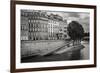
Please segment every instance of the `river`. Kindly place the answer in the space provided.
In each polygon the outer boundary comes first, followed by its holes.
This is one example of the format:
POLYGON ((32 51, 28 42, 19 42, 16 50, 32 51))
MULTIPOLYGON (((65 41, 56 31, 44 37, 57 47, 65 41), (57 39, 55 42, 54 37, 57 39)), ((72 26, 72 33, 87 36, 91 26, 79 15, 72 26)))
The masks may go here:
POLYGON ((82 49, 81 52, 81 59, 85 59, 83 60, 89 59, 89 42, 87 41, 82 41, 82 44, 86 47, 82 49))

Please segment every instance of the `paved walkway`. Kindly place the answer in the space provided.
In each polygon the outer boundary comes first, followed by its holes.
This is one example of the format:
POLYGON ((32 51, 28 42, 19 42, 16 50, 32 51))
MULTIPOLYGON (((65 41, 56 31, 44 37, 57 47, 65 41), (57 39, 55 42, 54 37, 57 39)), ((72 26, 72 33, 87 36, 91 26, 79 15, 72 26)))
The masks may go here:
POLYGON ((33 62, 45 62, 48 61, 46 62, 53 61, 63 61, 67 60, 65 61, 72 60, 80 60, 81 59, 80 56, 81 56, 80 53, 81 55, 80 50, 85 46, 79 45, 76 46, 62 49, 62 47, 60 51, 60 49, 49 54, 44 56, 33 56, 27 57, 21 60, 22 63, 33 62))
POLYGON ((24 57, 30 56, 41 55, 42 56, 50 53, 56 50, 64 45, 66 45, 66 42, 65 41, 57 40, 58 41, 54 40, 53 41, 51 40, 49 41, 22 41, 21 44, 21 56, 24 57))

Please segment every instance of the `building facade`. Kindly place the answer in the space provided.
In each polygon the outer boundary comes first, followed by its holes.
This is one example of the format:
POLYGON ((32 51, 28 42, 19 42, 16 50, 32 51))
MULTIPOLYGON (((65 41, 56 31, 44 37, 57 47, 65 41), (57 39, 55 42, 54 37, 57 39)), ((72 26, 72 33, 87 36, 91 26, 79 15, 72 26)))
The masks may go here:
POLYGON ((52 14, 52 13, 48 15, 47 12, 38 10, 21 10, 21 40, 58 40, 65 39, 67 36, 67 21, 63 20, 64 19, 60 16, 56 14, 57 15, 52 14))
POLYGON ((21 31, 21 40, 28 40, 28 32, 29 28, 27 27, 29 27, 28 22, 28 16, 27 12, 21 11, 21 29, 20 27, 21 31))

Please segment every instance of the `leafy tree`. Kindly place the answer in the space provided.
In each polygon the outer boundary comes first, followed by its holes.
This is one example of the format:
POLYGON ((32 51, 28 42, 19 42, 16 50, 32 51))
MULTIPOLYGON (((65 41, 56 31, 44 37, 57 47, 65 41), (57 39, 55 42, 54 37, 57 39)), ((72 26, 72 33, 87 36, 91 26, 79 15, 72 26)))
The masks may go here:
POLYGON ((84 35, 84 30, 81 24, 76 21, 73 21, 69 23, 67 28, 68 32, 68 34, 73 41, 73 46, 74 44, 74 42, 78 42, 79 43, 83 37, 84 35))

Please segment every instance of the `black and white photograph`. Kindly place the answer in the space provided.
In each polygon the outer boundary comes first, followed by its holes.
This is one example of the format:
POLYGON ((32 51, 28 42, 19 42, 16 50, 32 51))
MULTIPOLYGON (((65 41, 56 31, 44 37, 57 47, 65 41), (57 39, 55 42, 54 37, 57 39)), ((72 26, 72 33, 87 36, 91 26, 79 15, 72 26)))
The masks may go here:
POLYGON ((39 71, 44 70, 48 70, 67 69, 76 68, 95 67, 96 65, 96 6, 88 5, 67 4, 54 3, 34 2, 15 1, 10 5, 12 5, 11 12, 11 71, 14 72, 39 71))
POLYGON ((20 13, 21 20, 20 27, 21 35, 20 33, 21 51, 21 63, 34 62, 40 62, 57 61, 66 61, 71 60, 69 61, 76 60, 88 60, 89 58, 89 38, 90 32, 89 28, 90 22, 90 14, 87 12, 70 12, 56 11, 38 10, 33 10, 23 9, 21 10, 20 11, 21 15, 20 13))

